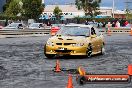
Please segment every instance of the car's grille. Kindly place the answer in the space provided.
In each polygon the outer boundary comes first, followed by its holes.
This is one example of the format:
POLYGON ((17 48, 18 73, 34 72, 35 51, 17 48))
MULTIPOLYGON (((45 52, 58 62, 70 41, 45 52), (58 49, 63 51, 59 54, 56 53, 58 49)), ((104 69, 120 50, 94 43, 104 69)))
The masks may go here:
POLYGON ((63 45, 68 46, 66 45, 77 44, 75 43, 63 43, 65 44, 61 43, 56 43, 56 45, 63 45))
POLYGON ((62 45, 62 43, 56 43, 56 45, 62 45))
POLYGON ((73 50, 55 50, 56 52, 67 53, 71 52, 73 50))
POLYGON ((69 40, 74 40, 72 39, 66 39, 69 40))
POLYGON ((76 43, 64 43, 64 45, 69 45, 74 44, 76 43))

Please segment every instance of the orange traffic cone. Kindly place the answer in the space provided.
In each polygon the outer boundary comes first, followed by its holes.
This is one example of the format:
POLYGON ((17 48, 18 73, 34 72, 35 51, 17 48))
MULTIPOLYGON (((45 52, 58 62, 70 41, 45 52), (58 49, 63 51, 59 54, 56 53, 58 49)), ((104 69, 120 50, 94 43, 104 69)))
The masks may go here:
POLYGON ((111 33, 109 26, 108 28, 107 35, 110 36, 111 36, 111 34, 110 31, 111 33))
POLYGON ((60 63, 58 59, 56 62, 55 70, 53 71, 57 72, 61 72, 60 63))
POLYGON ((132 64, 129 64, 128 67, 128 75, 132 76, 132 64))
POLYGON ((73 85, 72 80, 72 76, 73 75, 69 74, 67 86, 66 88, 74 88, 73 85))
POLYGON ((132 35, 132 28, 131 26, 130 35, 131 37, 132 35))

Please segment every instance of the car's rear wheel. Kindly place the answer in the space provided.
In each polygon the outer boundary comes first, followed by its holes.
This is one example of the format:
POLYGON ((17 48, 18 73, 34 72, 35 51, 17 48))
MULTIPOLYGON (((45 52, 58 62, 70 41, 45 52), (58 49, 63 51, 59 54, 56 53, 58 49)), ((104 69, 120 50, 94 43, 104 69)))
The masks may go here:
POLYGON ((53 54, 46 54, 46 45, 44 45, 44 54, 46 57, 51 59, 52 58, 56 56, 53 54))
POLYGON ((92 45, 90 43, 87 48, 86 55, 87 57, 91 57, 92 55, 92 45))
POLYGON ((105 48, 104 44, 102 44, 101 49, 101 54, 100 52, 101 55, 105 54, 105 48))

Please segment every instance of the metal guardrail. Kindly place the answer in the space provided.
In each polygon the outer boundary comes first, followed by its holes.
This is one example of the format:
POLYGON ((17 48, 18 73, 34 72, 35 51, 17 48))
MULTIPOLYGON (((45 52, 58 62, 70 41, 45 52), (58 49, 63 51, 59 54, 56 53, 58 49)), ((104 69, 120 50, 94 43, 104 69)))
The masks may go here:
MULTIPOLYGON (((7 30, 8 29, 5 30, 1 29, 0 31, 0 35, 6 35, 4 36, 9 35, 21 35, 23 36, 26 35, 24 36, 29 35, 37 35, 46 34, 50 34, 50 29, 49 28, 47 29, 19 29, 17 30, 13 29, 15 30, 11 29, 7 30)), ((124 27, 120 28, 113 28, 111 27, 110 29, 111 33, 130 33, 131 28, 122 28, 124 27)), ((99 32, 107 33, 107 30, 105 29, 99 29, 99 32)))
MULTIPOLYGON (((130 33, 131 28, 119 27, 121 28, 110 27, 110 32, 113 33, 130 33)), ((99 29, 99 32, 105 32, 106 33, 108 29, 102 29, 104 30, 99 29)))
POLYGON ((0 30, 0 35, 24 35, 37 34, 49 34, 50 33, 50 29, 24 29, 18 30, 20 29, 16 30, 11 29, 7 30, 8 29, 4 30, 0 30))

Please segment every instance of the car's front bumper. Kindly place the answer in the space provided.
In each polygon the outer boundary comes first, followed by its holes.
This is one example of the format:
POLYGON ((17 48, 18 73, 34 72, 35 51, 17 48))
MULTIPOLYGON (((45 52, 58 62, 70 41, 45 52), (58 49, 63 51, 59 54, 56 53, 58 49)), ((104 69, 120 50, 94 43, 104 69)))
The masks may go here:
POLYGON ((63 55, 86 55, 86 51, 87 47, 83 46, 78 47, 68 46, 69 47, 65 46, 50 46, 46 45, 46 54, 50 54, 63 55))

